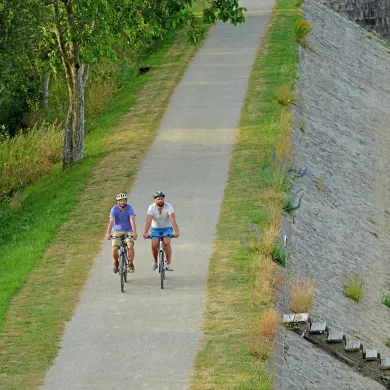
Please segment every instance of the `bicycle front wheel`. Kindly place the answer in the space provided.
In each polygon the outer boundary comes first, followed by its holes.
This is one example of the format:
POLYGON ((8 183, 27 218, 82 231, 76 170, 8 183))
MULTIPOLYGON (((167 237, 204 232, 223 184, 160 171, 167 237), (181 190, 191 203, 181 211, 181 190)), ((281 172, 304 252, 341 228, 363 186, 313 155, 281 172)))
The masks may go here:
POLYGON ((121 292, 124 292, 125 274, 126 271, 127 273, 125 258, 123 254, 121 254, 120 259, 119 271, 120 273, 120 278, 121 292))
POLYGON ((126 253, 124 256, 125 257, 124 262, 124 282, 127 283, 128 275, 128 258, 126 253))
POLYGON ((160 252, 159 255, 159 267, 160 273, 161 289, 163 289, 164 288, 163 283, 164 285, 165 273, 164 260, 164 256, 163 252, 160 252))

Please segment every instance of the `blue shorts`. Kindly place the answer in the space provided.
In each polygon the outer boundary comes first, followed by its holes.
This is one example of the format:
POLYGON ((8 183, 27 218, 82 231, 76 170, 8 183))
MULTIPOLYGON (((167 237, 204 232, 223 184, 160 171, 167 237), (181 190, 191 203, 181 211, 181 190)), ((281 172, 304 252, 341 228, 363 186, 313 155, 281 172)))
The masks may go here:
POLYGON ((173 234, 173 229, 172 227, 162 228, 156 228, 152 227, 151 229, 151 233, 150 234, 153 239, 163 237, 169 236, 173 234))

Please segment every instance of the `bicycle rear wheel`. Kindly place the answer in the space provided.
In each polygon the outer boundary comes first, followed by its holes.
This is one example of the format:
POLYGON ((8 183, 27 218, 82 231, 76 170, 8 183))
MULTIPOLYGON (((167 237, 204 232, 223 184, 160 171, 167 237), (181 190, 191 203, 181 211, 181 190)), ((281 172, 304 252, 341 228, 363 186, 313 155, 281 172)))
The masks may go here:
POLYGON ((159 269, 160 273, 161 289, 163 289, 164 288, 163 283, 164 285, 165 273, 164 260, 164 256, 163 252, 159 252, 159 269))

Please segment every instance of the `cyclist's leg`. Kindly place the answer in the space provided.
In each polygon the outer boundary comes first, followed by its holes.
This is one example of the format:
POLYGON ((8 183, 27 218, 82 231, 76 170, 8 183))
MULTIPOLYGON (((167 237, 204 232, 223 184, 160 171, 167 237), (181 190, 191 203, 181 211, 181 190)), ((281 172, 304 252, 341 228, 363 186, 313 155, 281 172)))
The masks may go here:
POLYGON ((113 272, 116 273, 118 272, 119 258, 118 248, 117 246, 113 246, 112 248, 113 264, 113 272))
POLYGON ((166 237, 164 237, 164 245, 165 255, 166 253, 167 264, 169 265, 171 264, 172 250, 170 242, 171 241, 170 238, 166 237))
POLYGON ((134 246, 134 242, 131 240, 130 239, 127 243, 128 253, 128 259, 129 263, 128 267, 130 272, 134 272, 134 253, 135 255, 134 246))
POLYGON ((157 263, 158 256, 159 244, 160 232, 163 230, 159 228, 153 228, 152 226, 151 230, 150 235, 152 239, 152 246, 151 244, 153 258, 155 263, 157 263))
POLYGON ((169 236, 173 234, 173 228, 166 228, 163 233, 164 239, 164 248, 168 265, 171 265, 172 252, 171 243, 171 239, 168 237, 166 236, 169 236))
MULTIPOLYGON (((112 248, 113 266, 113 272, 116 273, 118 272, 119 258, 119 254, 118 250, 121 244, 121 243, 120 239, 113 239, 111 240, 112 244, 112 248)), ((113 236, 117 236, 118 235, 117 232, 113 231, 113 236)))

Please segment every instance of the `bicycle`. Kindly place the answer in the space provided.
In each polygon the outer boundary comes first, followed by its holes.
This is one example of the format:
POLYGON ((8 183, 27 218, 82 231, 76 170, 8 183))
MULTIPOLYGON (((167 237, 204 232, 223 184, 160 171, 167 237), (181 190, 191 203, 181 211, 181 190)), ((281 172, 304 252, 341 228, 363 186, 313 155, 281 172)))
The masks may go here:
POLYGON ((128 269, 128 250, 127 245, 125 241, 126 238, 132 238, 132 236, 130 235, 122 235, 120 236, 111 236, 112 239, 120 239, 121 241, 121 245, 119 249, 119 259, 118 272, 120 276, 121 293, 122 292, 124 292, 124 283, 127 283, 128 269))
MULTIPOLYGON (((166 273, 167 266, 167 262, 165 252, 163 237, 172 238, 177 238, 177 237, 173 235, 169 235, 165 236, 160 235, 159 239, 158 260, 158 270, 160 275, 161 289, 164 289, 165 271, 166 273)), ((155 239, 150 236, 147 237, 150 239, 155 239)))

